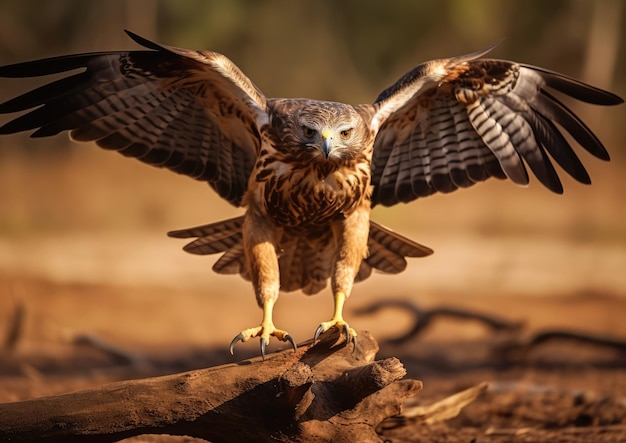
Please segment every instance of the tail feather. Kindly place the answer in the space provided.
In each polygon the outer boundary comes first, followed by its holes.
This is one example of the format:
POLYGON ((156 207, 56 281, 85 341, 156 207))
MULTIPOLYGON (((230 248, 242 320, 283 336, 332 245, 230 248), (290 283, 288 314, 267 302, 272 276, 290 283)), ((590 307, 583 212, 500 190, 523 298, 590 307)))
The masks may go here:
POLYGON ((204 255, 212 254, 226 251, 234 247, 242 242, 242 235, 241 231, 244 217, 240 216, 238 217, 229 219, 213 223, 175 231, 170 231, 167 235, 174 238, 191 238, 196 237, 196 239, 183 247, 185 251, 193 254, 204 255))
POLYGON ((370 221, 370 229, 368 243, 368 256, 361 264, 359 271, 355 280, 358 281, 366 280, 371 274, 373 268, 386 273, 396 274, 401 272, 406 268, 407 264, 405 257, 424 257, 432 254, 433 250, 425 246, 415 242, 371 220, 370 221))
POLYGON ((328 231, 312 239, 301 236, 285 234, 281 240, 281 251, 279 257, 279 264, 281 283, 281 290, 289 292, 300 289, 308 296, 319 292, 326 287, 328 278, 330 277, 334 252, 332 232, 328 231))
POLYGON ((245 264, 245 255, 242 241, 226 251, 218 260, 214 265, 212 269, 217 273, 224 274, 240 274, 245 280, 250 280, 247 268, 245 264))
MULTIPOLYGON (((389 251, 394 252, 401 256, 408 257, 424 257, 432 254, 434 251, 430 248, 401 235, 390 229, 371 220, 370 221, 370 228, 368 246, 370 247, 375 243, 389 251)), ((370 250, 370 255, 373 253, 370 250)))
MULTIPOLYGON (((281 291, 291 291, 301 289, 307 294, 314 294, 324 289, 331 274, 334 254, 333 240, 330 230, 327 237, 310 239, 300 236, 285 234, 281 241, 279 256, 281 283, 281 291)), ((246 264, 242 232, 243 216, 214 223, 170 232, 169 237, 182 238, 196 238, 182 248, 188 252, 203 255, 225 252, 212 268, 215 272, 223 274, 240 274, 244 279, 250 280, 246 264)), ((392 274, 400 273, 407 267, 406 257, 424 257, 433 253, 432 249, 415 242, 371 220, 368 244, 369 255, 362 262, 355 281, 362 281, 369 277, 373 269, 392 274)))

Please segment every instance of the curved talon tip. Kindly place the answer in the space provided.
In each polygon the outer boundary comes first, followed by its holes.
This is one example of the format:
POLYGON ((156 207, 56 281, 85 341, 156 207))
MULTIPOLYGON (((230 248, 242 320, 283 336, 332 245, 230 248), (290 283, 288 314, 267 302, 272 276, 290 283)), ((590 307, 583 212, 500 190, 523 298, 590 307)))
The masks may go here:
POLYGON ((289 341, 293 349, 294 353, 297 351, 297 346, 293 338, 288 334, 286 334, 284 338, 287 341, 289 341))
POLYGON ((353 348, 352 352, 355 352, 357 344, 357 336, 352 334, 351 331, 350 326, 349 328, 348 324, 344 324, 344 332, 346 336, 346 345, 348 345, 352 342, 353 348))
POLYGON ((319 336, 320 336, 324 329, 322 325, 320 325, 316 330, 315 334, 314 335, 313 343, 315 344, 318 340, 319 336))
POLYGON ((260 341, 260 347, 262 359, 265 360, 265 355, 266 345, 267 343, 265 338, 263 336, 260 341))
POLYGON ((242 333, 239 333, 231 342, 229 348, 230 354, 233 355, 234 355, 234 347, 239 341, 243 341, 244 337, 242 333))

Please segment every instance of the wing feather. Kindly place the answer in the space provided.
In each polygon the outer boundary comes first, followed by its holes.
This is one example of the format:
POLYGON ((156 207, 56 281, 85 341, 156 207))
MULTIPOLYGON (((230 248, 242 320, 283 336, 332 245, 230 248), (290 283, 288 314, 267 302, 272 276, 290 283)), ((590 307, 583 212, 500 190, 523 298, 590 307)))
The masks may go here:
POLYGON ((518 185, 528 185, 529 179, 525 167, 521 161, 520 154, 511 142, 509 135, 503 128, 499 121, 506 112, 501 105, 493 100, 476 100, 467 106, 467 112, 470 123, 483 142, 489 149, 497 159, 506 176, 518 185))
POLYGON ((75 141, 94 141, 101 147, 118 151, 124 155, 207 182, 224 198, 236 205, 240 204, 260 147, 259 130, 268 120, 266 98, 234 64, 221 54, 205 51, 194 51, 159 45, 133 34, 127 33, 137 42, 150 50, 123 52, 104 52, 57 57, 0 67, 0 77, 33 77, 66 72, 81 69, 82 71, 27 92, 0 105, 0 113, 28 112, 10 121, 0 128, 2 134, 33 130, 32 137, 48 137, 67 130, 75 141))
POLYGON ((450 192, 493 177, 508 178, 521 186, 529 183, 528 167, 541 183, 554 192, 561 193, 563 189, 552 159, 567 173, 582 183, 590 183, 589 175, 558 127, 563 128, 585 149, 598 158, 608 160, 609 156, 603 145, 583 121, 549 92, 549 88, 583 101, 603 105, 615 105, 624 101, 615 95, 551 71, 501 60, 477 59, 484 51, 467 56, 429 62, 415 68, 380 94, 373 106, 374 110, 372 125, 377 132, 372 163, 373 204, 391 205, 440 192, 450 192))

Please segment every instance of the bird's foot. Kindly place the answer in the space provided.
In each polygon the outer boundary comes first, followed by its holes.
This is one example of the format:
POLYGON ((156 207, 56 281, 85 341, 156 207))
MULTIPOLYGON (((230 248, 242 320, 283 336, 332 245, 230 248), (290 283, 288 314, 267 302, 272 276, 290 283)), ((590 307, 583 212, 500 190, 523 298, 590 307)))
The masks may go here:
POLYGON ((350 327, 347 322, 345 322, 341 316, 337 317, 335 315, 331 320, 321 323, 318 327, 314 335, 314 344, 318 341, 319 336, 323 333, 334 327, 335 327, 344 333, 346 337, 346 345, 353 344, 353 350, 356 349, 357 335, 356 331, 350 327))
POLYGON ((297 346, 294 340, 286 331, 275 328, 273 324, 269 324, 262 324, 261 326, 247 329, 242 331, 232 340, 229 348, 231 355, 234 355, 234 346, 239 342, 245 342, 251 338, 260 337, 260 345, 262 358, 265 359, 265 349, 270 340, 270 337, 273 336, 282 341, 290 343, 295 353, 297 346))
POLYGON ((353 347, 353 352, 356 348, 357 334, 355 330, 349 327, 348 323, 343 318, 342 312, 344 304, 348 297, 345 292, 337 291, 334 295, 334 302, 335 304, 333 317, 329 321, 321 323, 315 332, 313 342, 316 343, 320 335, 335 326, 341 333, 342 329, 346 337, 346 345, 349 345, 352 341, 353 347))

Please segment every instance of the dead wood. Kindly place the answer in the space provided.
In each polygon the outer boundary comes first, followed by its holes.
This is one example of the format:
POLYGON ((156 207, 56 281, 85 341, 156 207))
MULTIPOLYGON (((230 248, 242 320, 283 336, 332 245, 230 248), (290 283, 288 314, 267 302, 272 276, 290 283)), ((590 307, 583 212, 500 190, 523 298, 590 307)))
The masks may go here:
POLYGON ((586 345, 609 349, 622 353, 626 352, 626 340, 609 336, 595 334, 583 331, 556 329, 546 329, 534 333, 528 337, 513 337, 509 340, 501 344, 496 351, 505 357, 512 359, 523 359, 534 349, 545 343, 553 341, 567 341, 582 345, 586 345))
POLYGON ((383 422, 379 427, 379 431, 383 431, 400 427, 405 427, 412 423, 418 423, 429 425, 448 420, 457 416, 466 407, 486 392, 489 387, 489 383, 483 382, 482 383, 449 396, 432 404, 426 405, 421 405, 414 399, 410 399, 405 402, 402 413, 383 422))
POLYGON ((436 319, 443 318, 449 318, 457 320, 466 320, 478 322, 493 330, 498 331, 516 332, 520 331, 523 325, 521 322, 511 321, 498 316, 491 315, 461 308, 443 306, 426 309, 420 308, 412 302, 407 300, 399 300, 385 299, 372 304, 356 311, 356 315, 370 315, 375 313, 384 309, 395 308, 412 314, 414 319, 413 324, 409 331, 400 336, 386 340, 389 344, 400 345, 416 337, 428 328, 436 319))
POLYGON ((18 298, 15 303, 14 309, 9 318, 7 330, 2 350, 9 352, 14 351, 23 335, 26 313, 26 309, 22 299, 18 298))
POLYGON ((184 435, 205 439, 215 443, 248 441, 313 442, 381 442, 374 429, 385 419, 400 413, 403 400, 413 396, 421 389, 421 381, 401 380, 407 373, 399 360, 392 358, 374 361, 379 346, 369 333, 361 332, 355 351, 336 341, 338 336, 328 332, 316 345, 301 345, 297 352, 285 351, 269 355, 264 362, 258 359, 167 376, 119 382, 79 392, 12 403, 0 404, 0 435, 6 440, 14 442, 112 442, 142 434, 161 434, 184 435))

